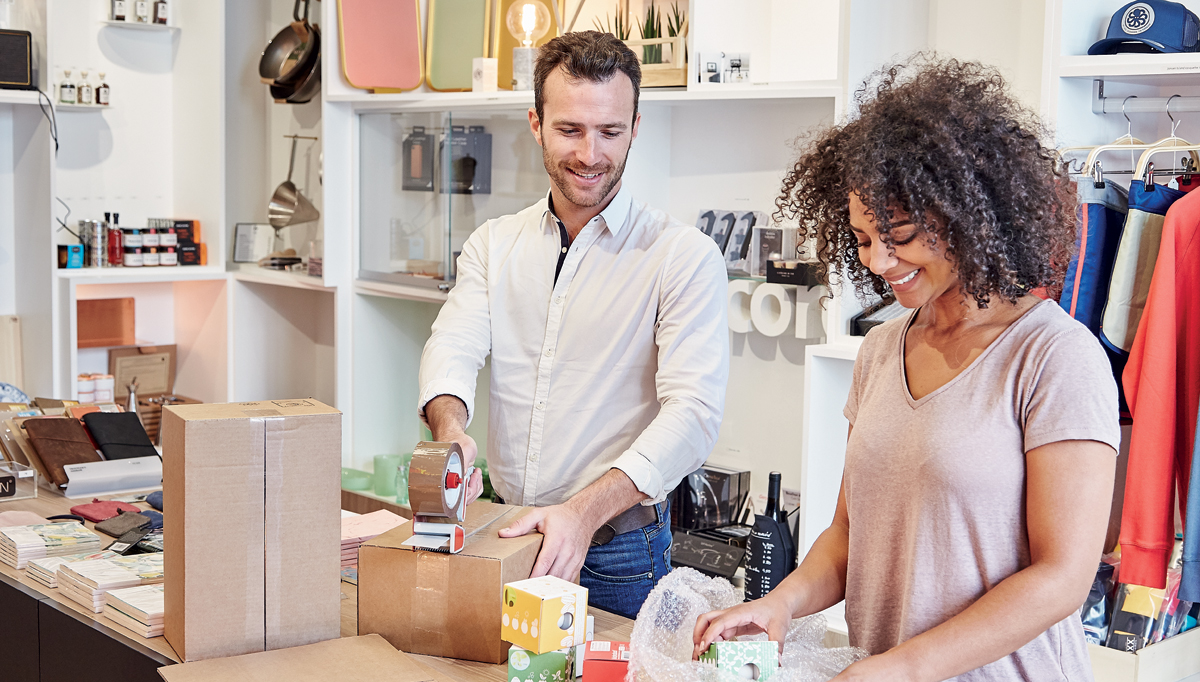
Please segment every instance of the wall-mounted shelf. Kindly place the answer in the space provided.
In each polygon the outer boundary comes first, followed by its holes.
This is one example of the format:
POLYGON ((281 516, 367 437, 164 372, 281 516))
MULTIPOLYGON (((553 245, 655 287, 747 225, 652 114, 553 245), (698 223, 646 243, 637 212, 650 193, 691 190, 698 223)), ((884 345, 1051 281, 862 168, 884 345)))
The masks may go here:
POLYGON ((226 279, 226 271, 219 266, 209 265, 205 266, 181 266, 129 268, 125 267, 58 269, 55 275, 60 279, 74 280, 75 284, 161 282, 226 279))
POLYGON ((325 286, 323 278, 299 273, 266 269, 253 264, 240 264, 230 264, 229 271, 232 277, 238 281, 309 290, 331 292, 336 291, 336 287, 325 286))
POLYGON ((144 23, 129 21, 121 21, 110 20, 103 22, 105 26, 126 29, 157 31, 180 31, 179 27, 168 24, 144 23))
POLYGON ((38 104, 40 99, 40 95, 38 91, 12 90, 6 90, 0 89, 0 104, 38 104))
POLYGON ((399 284, 374 281, 368 280, 356 279, 354 284, 356 293, 367 295, 416 301, 442 303, 447 300, 448 292, 443 292, 436 289, 399 284))
POLYGON ((1098 78, 1108 77, 1124 80, 1130 78, 1143 78, 1152 79, 1155 84, 1167 84, 1162 79, 1175 77, 1180 78, 1182 82, 1195 82, 1195 75, 1200 73, 1200 56, 1194 53, 1181 54, 1126 54, 1104 55, 1061 56, 1056 59, 1055 67, 1059 77, 1098 78))
POLYGON ((54 106, 55 111, 84 112, 99 112, 110 108, 110 105, 98 105, 60 104, 56 103, 54 106))
MULTIPOLYGON (((328 101, 349 102, 358 110, 423 111, 428 110, 458 110, 478 108, 519 108, 533 106, 534 98, 532 91, 462 92, 443 93, 414 91, 405 93, 385 94, 356 93, 352 95, 327 95, 328 101)), ((659 102, 699 102, 725 100, 835 98, 841 94, 841 86, 832 80, 782 85, 733 84, 701 86, 692 88, 645 88, 640 91, 639 99, 640 103, 659 102)))

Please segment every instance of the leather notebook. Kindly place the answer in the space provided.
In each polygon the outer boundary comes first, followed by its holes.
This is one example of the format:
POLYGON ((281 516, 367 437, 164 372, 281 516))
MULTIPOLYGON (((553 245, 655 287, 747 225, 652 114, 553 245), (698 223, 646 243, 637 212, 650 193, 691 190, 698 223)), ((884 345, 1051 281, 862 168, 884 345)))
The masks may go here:
POLYGON ((83 421, 105 458, 109 460, 159 455, 151 442, 137 414, 130 412, 116 413, 94 412, 83 415, 83 421))
POLYGON ((140 528, 147 527, 152 523, 151 519, 140 513, 132 512, 122 512, 120 515, 99 523, 95 524, 95 530, 105 533, 113 537, 118 538, 130 531, 140 528))
POLYGON ((91 503, 78 505, 71 507, 70 512, 83 517, 90 522, 97 523, 113 518, 126 511, 136 512, 141 511, 137 507, 123 502, 94 499, 91 503))
POLYGON ((87 432, 78 420, 70 417, 57 417, 55 418, 29 419, 23 425, 30 442, 45 469, 46 476, 57 486, 65 486, 69 481, 64 469, 66 465, 103 461, 98 452, 93 448, 87 432))

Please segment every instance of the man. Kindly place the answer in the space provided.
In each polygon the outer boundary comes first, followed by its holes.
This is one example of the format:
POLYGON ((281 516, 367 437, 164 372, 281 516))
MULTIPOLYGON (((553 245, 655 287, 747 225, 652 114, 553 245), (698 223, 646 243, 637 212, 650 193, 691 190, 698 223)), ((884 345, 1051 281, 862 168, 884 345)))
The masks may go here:
MULTIPOLYGON (((728 369, 725 268, 715 244, 698 230, 631 199, 620 180, 641 119, 637 107, 641 72, 635 55, 612 35, 591 31, 566 34, 541 48, 535 72, 535 107, 529 113, 531 131, 541 147, 552 186, 548 197, 519 213, 486 222, 467 241, 458 260, 458 281, 434 324, 420 364, 420 410, 436 441, 460 443, 469 462, 476 456, 476 444, 464 431, 472 415, 477 374, 490 351, 492 359, 488 459, 492 485, 507 503, 539 507, 499 533, 507 538, 538 530, 546 536, 532 573, 581 580, 593 605, 633 618, 657 580, 669 570, 670 531, 666 495, 710 454, 721 420, 728 369)), ((470 483, 470 500, 483 489, 478 475, 470 483)))

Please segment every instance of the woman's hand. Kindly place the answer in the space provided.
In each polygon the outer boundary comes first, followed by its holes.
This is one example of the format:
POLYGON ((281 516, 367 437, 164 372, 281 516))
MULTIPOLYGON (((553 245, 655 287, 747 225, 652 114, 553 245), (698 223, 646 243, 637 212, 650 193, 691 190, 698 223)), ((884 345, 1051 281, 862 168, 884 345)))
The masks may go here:
POLYGON ((764 633, 768 635, 769 640, 776 642, 782 647, 792 615, 792 608, 779 593, 772 593, 765 597, 724 610, 705 613, 698 618, 693 635, 694 646, 693 661, 697 659, 713 642, 729 640, 737 636, 764 633))

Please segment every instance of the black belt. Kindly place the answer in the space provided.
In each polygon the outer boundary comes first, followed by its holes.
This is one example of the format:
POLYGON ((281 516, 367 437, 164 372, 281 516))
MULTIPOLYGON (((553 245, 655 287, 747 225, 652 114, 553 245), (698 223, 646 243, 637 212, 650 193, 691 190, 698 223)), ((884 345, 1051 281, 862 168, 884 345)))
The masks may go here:
MULTIPOLYGON (((613 518, 594 533, 591 542, 593 546, 605 545, 618 535, 642 528, 658 521, 663 511, 664 503, 647 506, 639 504, 630 508, 613 518)), ((505 504, 504 499, 497 494, 493 499, 500 504, 505 504)))
POLYGON ((604 545, 610 542, 616 536, 639 529, 657 522, 661 515, 663 502, 656 505, 636 505, 618 515, 602 526, 594 534, 591 542, 592 546, 604 545))

